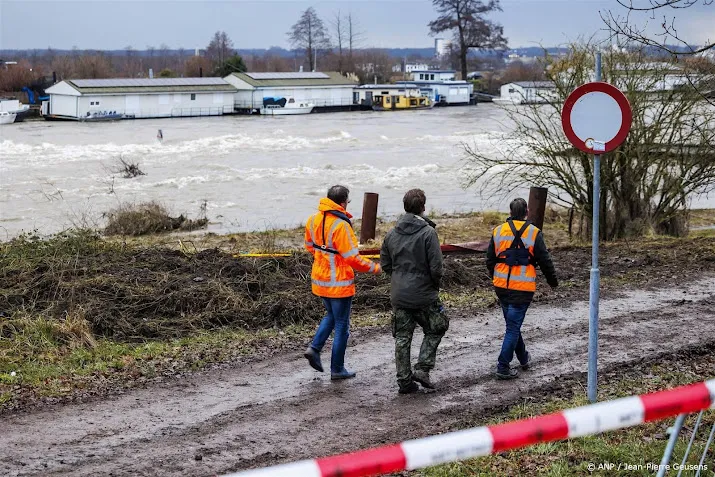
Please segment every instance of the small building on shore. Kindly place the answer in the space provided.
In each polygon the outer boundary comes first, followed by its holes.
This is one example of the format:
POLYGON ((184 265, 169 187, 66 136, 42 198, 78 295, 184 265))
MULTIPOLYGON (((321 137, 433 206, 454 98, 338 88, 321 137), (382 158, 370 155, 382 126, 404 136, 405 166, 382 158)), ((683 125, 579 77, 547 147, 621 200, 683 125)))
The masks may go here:
POLYGON ((92 120, 106 118, 151 118, 197 116, 215 116, 233 113, 235 88, 221 78, 203 78, 105 79, 90 79, 66 80, 49 87, 46 91, 50 98, 43 106, 43 114, 49 119, 92 120))
POLYGON ((440 70, 420 69, 416 69, 411 72, 413 81, 430 81, 434 82, 449 81, 455 81, 456 71, 454 70, 440 70))
POLYGON ((349 109, 353 107, 353 90, 358 83, 344 76, 338 72, 297 72, 249 73, 234 73, 224 78, 226 82, 230 83, 237 91, 234 96, 236 110, 252 111, 263 107, 264 98, 285 98, 288 102, 292 99, 298 103, 312 103, 315 110, 332 110, 349 109))

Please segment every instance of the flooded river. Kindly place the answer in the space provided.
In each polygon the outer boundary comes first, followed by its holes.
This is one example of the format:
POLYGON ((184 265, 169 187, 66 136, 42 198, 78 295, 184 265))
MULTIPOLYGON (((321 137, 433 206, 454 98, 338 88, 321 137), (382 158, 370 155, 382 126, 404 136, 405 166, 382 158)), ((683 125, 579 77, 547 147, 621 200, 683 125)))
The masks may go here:
POLYGON ((331 184, 342 183, 352 190, 351 214, 360 217, 363 192, 379 192, 379 216, 392 217, 402 212, 401 196, 407 190, 417 186, 427 191, 427 210, 450 212, 506 208, 508 197, 480 197, 478 189, 463 189, 461 142, 470 142, 486 152, 496 154, 500 135, 508 126, 504 112, 491 104, 472 107, 439 108, 432 110, 389 113, 360 112, 321 114, 290 117, 259 117, 233 116, 209 118, 165 119, 91 123, 33 121, 0 127, 0 240, 28 230, 51 233, 73 225, 101 226, 103 213, 121 204, 155 200, 165 205, 172 214, 196 216, 205 200, 211 225, 208 230, 219 233, 296 226, 303 223, 331 184), (146 175, 126 180, 114 172, 120 159, 137 164, 146 175), (163 143, 156 141, 157 129, 163 129, 163 143))

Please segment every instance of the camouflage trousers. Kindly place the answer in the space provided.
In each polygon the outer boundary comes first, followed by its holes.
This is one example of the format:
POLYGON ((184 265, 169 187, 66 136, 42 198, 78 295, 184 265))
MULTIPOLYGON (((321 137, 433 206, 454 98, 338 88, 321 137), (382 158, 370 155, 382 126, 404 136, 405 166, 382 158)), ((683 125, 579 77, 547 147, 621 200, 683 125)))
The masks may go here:
POLYGON ((434 368, 438 346, 449 326, 449 320, 440 302, 437 301, 428 306, 420 309, 395 308, 392 323, 392 332, 395 339, 395 356, 398 385, 402 388, 410 384, 412 380, 411 357, 411 347, 414 330, 417 324, 423 329, 424 337, 420 349, 419 357, 414 369, 428 372, 434 368))

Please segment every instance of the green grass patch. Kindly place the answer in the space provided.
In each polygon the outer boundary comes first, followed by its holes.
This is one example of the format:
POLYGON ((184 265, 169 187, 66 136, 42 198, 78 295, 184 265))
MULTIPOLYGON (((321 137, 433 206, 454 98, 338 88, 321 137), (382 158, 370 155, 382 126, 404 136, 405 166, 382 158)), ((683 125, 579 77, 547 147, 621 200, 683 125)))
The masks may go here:
MULTIPOLYGON (((514 451, 443 465, 403 474, 412 477, 451 477, 474 476, 493 477, 509 475, 566 477, 591 475, 598 476, 653 476, 657 472, 652 467, 660 463, 668 439, 667 428, 673 424, 674 418, 621 430, 564 441, 544 443, 514 451), (595 467, 590 471, 589 464, 595 467)), ((715 368, 715 357, 710 353, 686 359, 675 358, 670 361, 600 376, 599 397, 601 401, 647 393, 710 379, 715 368)), ((575 384, 567 394, 572 397, 559 397, 539 402, 525 401, 511 407, 509 411, 493 417, 486 422, 467 421, 463 427, 491 425, 539 416, 588 404, 582 384, 575 384)), ((697 464, 703 452, 708 433, 715 422, 715 412, 709 410, 704 415, 688 464, 697 464)), ((680 464, 697 417, 692 414, 687 420, 676 446, 671 464, 680 464)), ((715 449, 711 448, 706 459, 708 470, 700 475, 713 476, 715 467, 715 449)), ((695 476, 695 471, 683 471, 683 476, 695 476)))

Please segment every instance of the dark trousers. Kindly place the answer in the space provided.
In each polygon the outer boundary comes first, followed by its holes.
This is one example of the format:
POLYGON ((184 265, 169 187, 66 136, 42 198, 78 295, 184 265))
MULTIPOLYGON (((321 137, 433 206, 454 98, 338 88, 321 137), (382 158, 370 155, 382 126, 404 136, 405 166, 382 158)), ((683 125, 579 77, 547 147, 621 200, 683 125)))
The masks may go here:
POLYGON ((498 358, 498 371, 506 371, 510 369, 510 364, 515 354, 521 364, 525 363, 527 359, 527 351, 520 331, 522 326, 529 303, 519 304, 509 304, 502 302, 501 304, 506 326, 506 330, 500 354, 498 358))
POLYGON ((393 334, 395 341, 395 356, 398 384, 402 389, 412 383, 411 354, 411 347, 414 330, 418 324, 423 330, 424 335, 420 350, 419 357, 414 369, 428 372, 434 368, 436 359, 437 350, 441 340, 449 326, 449 320, 440 302, 436 302, 428 306, 418 309, 395 308, 392 322, 393 334))

